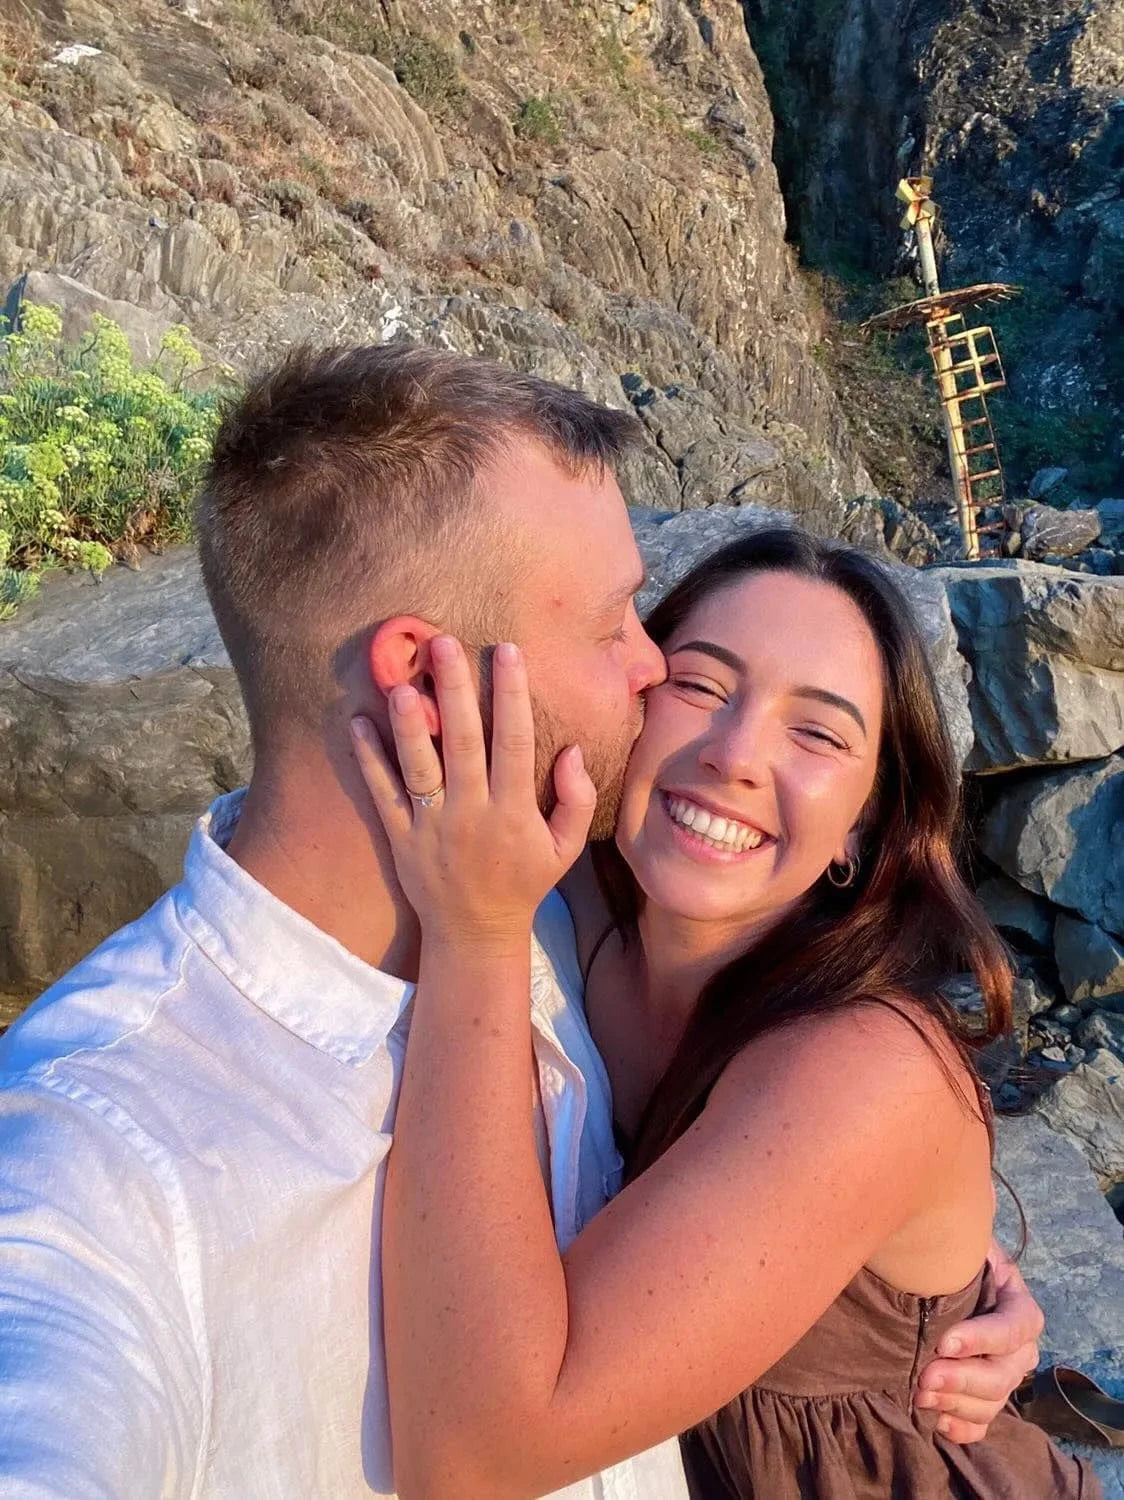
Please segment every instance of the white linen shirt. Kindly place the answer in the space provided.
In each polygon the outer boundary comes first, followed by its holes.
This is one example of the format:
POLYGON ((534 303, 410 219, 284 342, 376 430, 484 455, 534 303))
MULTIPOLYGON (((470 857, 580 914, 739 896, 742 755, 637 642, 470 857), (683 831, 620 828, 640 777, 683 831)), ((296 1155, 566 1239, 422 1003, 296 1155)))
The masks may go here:
MULTIPOLYGON (((346 1500, 393 1494, 381 1312, 380 1244, 383 1185, 408 1027, 412 985, 371 968, 271 895, 223 852, 241 805, 238 793, 219 800, 193 833, 182 882, 135 923, 117 933, 42 997, 0 1042, 0 1493, 8 1500, 346 1500)), ((555 1225, 563 1248, 619 1185, 607 1079, 585 1023, 572 926, 562 898, 555 893, 538 914, 533 959, 532 1020, 555 1225)), ((560 1492, 574 1500, 685 1500, 687 1490, 675 1441, 560 1492)))

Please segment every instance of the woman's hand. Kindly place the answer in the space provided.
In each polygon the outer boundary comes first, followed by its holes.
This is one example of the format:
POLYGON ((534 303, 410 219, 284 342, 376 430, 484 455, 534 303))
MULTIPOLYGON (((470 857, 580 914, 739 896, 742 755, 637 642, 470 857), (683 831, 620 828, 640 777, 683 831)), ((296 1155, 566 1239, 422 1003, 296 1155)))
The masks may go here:
POLYGON ((526 943, 536 907, 582 852, 597 798, 577 745, 562 752, 554 768, 556 807, 547 820, 537 807, 533 717, 524 664, 517 646, 498 644, 493 654, 493 722, 490 775, 475 684, 463 647, 450 636, 437 636, 430 647, 441 728, 441 756, 428 731, 419 695, 411 686, 396 687, 389 696, 389 714, 401 776, 396 773, 372 723, 362 717, 351 721, 357 760, 391 844, 400 885, 420 918, 426 937, 444 934, 461 945, 481 940, 526 943))

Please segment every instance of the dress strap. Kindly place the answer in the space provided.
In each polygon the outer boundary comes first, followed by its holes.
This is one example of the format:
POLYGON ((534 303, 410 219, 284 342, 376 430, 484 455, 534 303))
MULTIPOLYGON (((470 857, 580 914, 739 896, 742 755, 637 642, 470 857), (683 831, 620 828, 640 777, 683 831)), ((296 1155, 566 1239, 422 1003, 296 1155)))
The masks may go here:
POLYGON ((598 937, 592 948, 582 974, 583 988, 588 987, 589 979, 595 962, 609 937, 617 931, 616 924, 610 924, 598 937))

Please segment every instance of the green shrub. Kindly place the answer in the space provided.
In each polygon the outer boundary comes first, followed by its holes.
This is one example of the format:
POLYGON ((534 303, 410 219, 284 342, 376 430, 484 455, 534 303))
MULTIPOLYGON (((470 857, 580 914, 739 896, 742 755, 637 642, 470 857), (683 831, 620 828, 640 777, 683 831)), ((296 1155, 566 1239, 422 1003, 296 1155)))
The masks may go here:
POLYGON ((61 318, 54 308, 24 304, 18 329, 0 344, 0 619, 9 617, 20 602, 36 592, 43 570, 57 566, 83 567, 98 572, 142 542, 152 545, 190 537, 192 499, 207 462, 220 417, 221 391, 193 392, 184 388, 187 375, 201 366, 201 357, 182 324, 170 329, 151 368, 135 369, 126 335, 113 321, 95 314, 92 333, 76 347, 63 344, 61 318))
POLYGON ((317 195, 314 190, 304 183, 294 179, 271 179, 264 184, 262 190, 265 197, 273 199, 277 203, 280 213, 285 217, 296 218, 301 208, 310 206, 315 203, 317 195))
POLYGON ((439 115, 449 112, 463 100, 465 90, 459 74, 455 58, 439 44, 427 37, 418 34, 404 33, 393 38, 393 70, 400 84, 425 109, 439 115))
POLYGON ((525 139, 538 140, 552 146, 561 144, 561 133, 558 121, 550 100, 540 96, 531 96, 523 101, 514 121, 515 133, 525 139))
POLYGON ((723 149, 721 144, 715 136, 706 131, 693 128, 685 127, 684 132, 685 136, 702 156, 713 159, 719 157, 723 154, 723 149))

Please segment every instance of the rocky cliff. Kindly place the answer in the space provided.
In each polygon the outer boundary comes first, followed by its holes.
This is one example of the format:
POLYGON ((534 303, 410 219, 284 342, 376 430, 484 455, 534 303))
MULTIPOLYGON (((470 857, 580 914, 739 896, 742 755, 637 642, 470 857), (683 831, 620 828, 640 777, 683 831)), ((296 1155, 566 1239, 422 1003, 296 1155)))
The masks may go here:
MULTIPOLYGON (((0 280, 49 269, 164 321, 184 320, 218 357, 244 369, 302 339, 358 341, 405 335, 496 356, 638 409, 651 439, 628 479, 633 501, 671 508, 742 497, 784 502, 823 531, 841 526, 843 499, 870 487, 827 378, 812 354, 821 318, 798 278, 773 162, 771 109, 738 6, 729 0, 701 7, 681 0, 608 0, 560 8, 522 0, 366 4, 345 0, 128 0, 111 8, 89 0, 0 1, 0 280)), ((66 285, 54 278, 40 293, 67 305, 66 285)))

